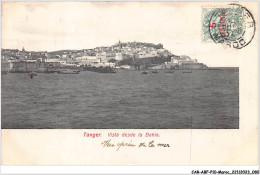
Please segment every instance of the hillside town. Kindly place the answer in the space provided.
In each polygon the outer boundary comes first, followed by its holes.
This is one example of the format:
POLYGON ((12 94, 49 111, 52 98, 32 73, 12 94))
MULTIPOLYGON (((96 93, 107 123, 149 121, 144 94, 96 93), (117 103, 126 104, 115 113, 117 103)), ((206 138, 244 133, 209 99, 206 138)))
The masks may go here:
POLYGON ((187 56, 176 56, 169 51, 163 48, 163 44, 159 44, 136 42, 130 42, 124 43, 120 41, 113 45, 108 47, 97 47, 92 49, 72 50, 64 50, 48 52, 44 51, 37 52, 33 51, 28 51, 23 47, 21 51, 17 49, 1 49, 1 65, 2 71, 17 72, 32 71, 36 71, 38 72, 52 69, 67 68, 80 68, 88 66, 95 67, 109 67, 115 69, 117 68, 124 69, 178 69, 183 68, 202 69, 206 68, 206 65, 196 62, 198 61, 187 56))

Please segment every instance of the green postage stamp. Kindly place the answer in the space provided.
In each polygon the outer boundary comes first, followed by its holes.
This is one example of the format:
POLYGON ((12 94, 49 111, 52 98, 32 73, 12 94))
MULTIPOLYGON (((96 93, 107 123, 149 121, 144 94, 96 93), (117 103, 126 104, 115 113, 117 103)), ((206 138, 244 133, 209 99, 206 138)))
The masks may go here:
POLYGON ((241 49, 249 44, 253 38, 255 33, 255 21, 252 15, 249 10, 242 6, 237 4, 231 4, 221 7, 217 7, 213 6, 209 7, 202 7, 202 41, 207 42, 213 42, 217 44, 220 43, 228 45, 231 48, 241 49))

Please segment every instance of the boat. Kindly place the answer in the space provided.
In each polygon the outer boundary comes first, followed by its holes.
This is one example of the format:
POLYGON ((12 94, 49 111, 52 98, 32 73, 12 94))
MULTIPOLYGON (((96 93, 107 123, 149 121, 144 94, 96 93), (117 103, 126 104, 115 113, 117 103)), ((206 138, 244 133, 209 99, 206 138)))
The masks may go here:
POLYGON ((192 73, 192 71, 183 71, 183 73, 192 73))
POLYGON ((58 71, 52 70, 47 70, 42 73, 48 73, 46 74, 50 73, 54 73, 58 71))
POLYGON ((28 75, 30 75, 37 76, 37 72, 30 71, 32 72, 28 73, 28 75))
POLYGON ((174 71, 172 70, 165 70, 164 73, 174 73, 174 71))
POLYGON ((153 70, 152 73, 160 73, 156 70, 153 70))
POLYGON ((33 71, 27 74, 32 78, 35 76, 37 76, 37 72, 33 72, 33 71))
POLYGON ((56 71, 55 70, 43 69, 39 69, 35 72, 40 73, 55 73, 56 71))
POLYGON ((143 71, 142 74, 148 74, 148 71, 143 71))
POLYGON ((116 73, 116 71, 112 68, 108 66, 104 67, 103 66, 97 67, 91 66, 87 66, 85 69, 88 71, 102 73, 116 73))
POLYGON ((97 72, 102 73, 116 73, 116 71, 112 68, 108 66, 106 67, 99 67, 97 72))
POLYGON ((74 70, 67 69, 63 70, 59 70, 57 73, 62 74, 79 74, 80 71, 78 70, 74 70))

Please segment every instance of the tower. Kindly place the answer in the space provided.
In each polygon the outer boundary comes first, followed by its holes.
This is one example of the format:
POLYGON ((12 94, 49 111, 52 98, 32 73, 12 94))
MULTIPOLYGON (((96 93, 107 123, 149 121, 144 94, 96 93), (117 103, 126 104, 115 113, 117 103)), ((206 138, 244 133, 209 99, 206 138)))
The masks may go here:
POLYGON ((121 52, 122 46, 120 39, 119 40, 118 44, 119 48, 119 52, 121 52))

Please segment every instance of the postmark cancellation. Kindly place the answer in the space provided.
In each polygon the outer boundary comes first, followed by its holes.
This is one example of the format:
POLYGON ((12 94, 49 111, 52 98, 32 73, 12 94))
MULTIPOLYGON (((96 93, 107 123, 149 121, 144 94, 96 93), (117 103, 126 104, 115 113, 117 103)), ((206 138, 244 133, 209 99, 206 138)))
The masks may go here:
POLYGON ((252 14, 247 8, 237 4, 231 4, 224 6, 214 6, 202 7, 202 42, 213 42, 217 44, 221 43, 226 45, 231 48, 240 49, 244 48, 251 42, 254 37, 256 28, 255 21, 252 14))

